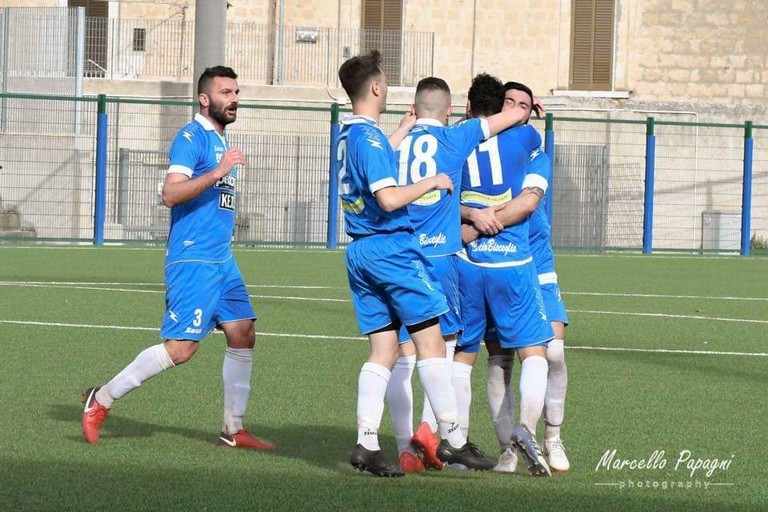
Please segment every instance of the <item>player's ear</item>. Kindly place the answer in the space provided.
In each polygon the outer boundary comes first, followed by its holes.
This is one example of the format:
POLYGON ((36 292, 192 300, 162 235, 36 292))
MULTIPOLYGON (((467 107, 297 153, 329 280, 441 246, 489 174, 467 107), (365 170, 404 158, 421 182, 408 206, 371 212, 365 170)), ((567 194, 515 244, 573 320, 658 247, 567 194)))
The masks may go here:
POLYGON ((200 105, 204 107, 208 107, 210 103, 210 99, 207 93, 199 93, 198 98, 200 105))
POLYGON ((469 99, 467 99, 466 108, 466 117, 468 118, 472 117, 471 103, 469 99))

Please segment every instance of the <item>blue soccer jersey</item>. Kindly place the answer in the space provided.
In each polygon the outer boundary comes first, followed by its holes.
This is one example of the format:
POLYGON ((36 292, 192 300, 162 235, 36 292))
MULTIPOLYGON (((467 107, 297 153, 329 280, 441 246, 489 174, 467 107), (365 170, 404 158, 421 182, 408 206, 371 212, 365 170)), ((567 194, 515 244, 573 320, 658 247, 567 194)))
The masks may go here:
MULTIPOLYGON (((529 238, 530 248, 539 274, 554 272, 554 257, 551 245, 551 228, 546 211, 546 204, 549 199, 550 193, 545 193, 536 209, 531 215, 529 219, 530 234, 529 238)), ((551 182, 552 172, 551 158, 545 153, 540 151, 529 165, 528 173, 544 177, 547 183, 551 182)), ((547 192, 546 188, 542 189, 547 192)))
MULTIPOLYGON (((530 234, 529 241, 534 263, 536 267, 546 313, 549 320, 568 324, 568 318, 565 306, 562 300, 555 268, 555 260, 551 242, 551 228, 546 211, 546 204, 550 197, 550 193, 545 193, 536 209, 531 215, 529 221, 530 234)), ((530 164, 527 172, 546 177, 547 182, 551 182, 552 172, 551 158, 545 153, 541 152, 530 164)))
MULTIPOLYGON (((447 127, 435 119, 419 119, 400 144, 397 150, 398 170, 398 185, 409 185, 440 173, 448 174, 457 192, 461 188, 462 168, 467 158, 482 140, 489 137, 488 122, 484 119, 470 119, 447 127)), ((416 238, 424 253, 428 257, 440 256, 457 253, 461 248, 459 194, 449 194, 444 190, 433 190, 407 206, 416 238)))
POLYGON ((387 214, 378 204, 374 193, 384 188, 397 185, 396 165, 395 154, 386 136, 373 119, 366 116, 351 115, 343 118, 336 153, 339 164, 339 193, 344 213, 346 233, 354 239, 376 234, 384 234, 405 231, 414 232, 405 206, 387 214))
MULTIPOLYGON (((526 175, 530 163, 540 152, 541 137, 535 129, 527 124, 519 127, 508 129, 480 144, 467 160, 465 165, 460 198, 463 205, 475 208, 483 208, 501 205, 518 195, 525 186, 538 186, 546 189, 546 180, 533 174, 526 175)), ((525 221, 506 228, 495 236, 479 238, 466 246, 464 256, 471 262, 494 265, 513 262, 524 263, 532 259, 529 244, 529 223, 525 221)))
MULTIPOLYGON (((166 258, 166 264, 176 263, 182 261, 223 262, 232 257, 231 246, 235 220, 235 185, 238 171, 234 167, 230 173, 192 200, 173 206, 171 210, 171 223, 166 258)), ((208 120, 198 113, 193 120, 179 131, 171 145, 169 173, 181 173, 193 179, 211 171, 217 166, 223 154, 228 148, 226 137, 219 134, 208 120)))

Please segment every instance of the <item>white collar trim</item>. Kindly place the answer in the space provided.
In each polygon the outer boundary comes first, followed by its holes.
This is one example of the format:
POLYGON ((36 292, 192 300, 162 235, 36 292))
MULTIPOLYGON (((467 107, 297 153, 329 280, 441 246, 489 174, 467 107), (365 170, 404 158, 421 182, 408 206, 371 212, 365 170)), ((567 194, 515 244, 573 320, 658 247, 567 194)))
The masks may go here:
POLYGON ((432 118, 418 118, 415 124, 418 125, 425 125, 442 127, 444 124, 437 120, 432 118))
POLYGON ((194 118, 197 122, 201 124, 206 131, 216 131, 215 127, 212 124, 208 119, 201 114, 200 113, 196 113, 194 117, 194 118))

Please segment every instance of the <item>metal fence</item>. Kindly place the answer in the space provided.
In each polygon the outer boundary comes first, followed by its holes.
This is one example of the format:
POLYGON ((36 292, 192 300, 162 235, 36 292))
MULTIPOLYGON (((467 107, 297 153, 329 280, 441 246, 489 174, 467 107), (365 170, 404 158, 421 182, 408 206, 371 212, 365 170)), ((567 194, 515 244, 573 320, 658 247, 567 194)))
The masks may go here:
MULTIPOLYGON (((77 8, 0 8, 0 70, 4 92, 28 92, 73 94, 78 35, 83 41, 84 77, 109 79, 190 82, 193 70, 194 22, 183 19, 156 20, 85 17, 81 25, 77 23, 77 8)), ((432 32, 415 32, 345 29, 318 27, 276 26, 231 22, 227 24, 226 63, 238 72, 241 83, 262 84, 338 86, 337 69, 350 56, 375 48, 383 51, 385 71, 391 85, 414 86, 420 78, 432 75, 434 38, 432 32)))
MULTIPOLYGON (((549 125, 535 121, 553 147, 555 167, 552 190, 554 244, 559 250, 658 250, 739 252, 742 248, 742 209, 746 204, 753 249, 763 249, 768 241, 768 126, 754 126, 754 138, 744 125, 692 123, 658 120, 654 123, 655 157, 649 154, 648 119, 632 113, 584 113, 580 117, 551 116, 549 125), (745 161, 751 174, 749 197, 745 197, 745 161), (751 159, 744 159, 747 143, 753 144, 751 159), (646 216, 652 211, 649 234, 646 216)), ((96 232, 96 149, 106 143, 104 241, 154 243, 167 237, 169 215, 157 192, 167 168, 167 150, 178 129, 192 118, 193 105, 189 102, 108 98, 104 102, 108 125, 105 140, 97 140, 97 98, 8 94, 0 94, 0 167, 0 238, 92 242, 96 232)), ((259 245, 318 246, 347 242, 342 223, 333 223, 341 211, 329 212, 329 189, 332 109, 336 106, 307 108, 241 104, 237 122, 228 130, 232 144, 244 150, 249 161, 239 176, 235 243, 259 245), (337 233, 328 240, 328 225, 337 226, 337 233)), ((390 113, 382 116, 382 127, 389 132, 398 125, 400 114, 390 113)))

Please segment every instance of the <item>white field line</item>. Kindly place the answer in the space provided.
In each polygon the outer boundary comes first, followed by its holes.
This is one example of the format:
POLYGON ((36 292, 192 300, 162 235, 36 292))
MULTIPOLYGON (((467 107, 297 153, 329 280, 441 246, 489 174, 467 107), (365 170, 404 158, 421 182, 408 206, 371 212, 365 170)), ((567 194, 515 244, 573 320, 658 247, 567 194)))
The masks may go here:
MULTIPOLYGON (((612 315, 646 317, 700 320, 762 324, 768 324, 768 320, 748 319, 720 317, 710 317, 698 315, 679 315, 663 313, 647 313, 569 309, 568 313, 583 314, 612 315)), ((164 290, 146 290, 131 288, 124 288, 89 286, 81 286, 64 282, 59 284, 40 282, 8 281, 0 281, 0 286, 74 289, 103 291, 107 291, 164 294, 164 290)), ((286 300, 346 303, 350 302, 350 298, 326 298, 291 296, 280 296, 249 294, 250 298, 286 300)), ((696 297, 703 299, 715 299, 738 300, 738 298, 722 297, 696 297)), ((758 298, 746 298, 743 300, 765 300, 758 298)), ((108 283, 113 284, 136 284, 134 283, 108 283)), ((278 288, 280 285, 269 285, 278 288)), ((687 298, 694 298, 689 296, 687 298)))
POLYGON ((768 320, 748 319, 720 317, 709 317, 698 315, 680 315, 660 313, 645 313, 631 312, 609 311, 581 310, 575 310, 568 309, 568 314, 574 313, 606 315, 633 316, 679 319, 708 320, 712 321, 733 322, 747 323, 768 324, 768 320))
MULTIPOLYGON (((678 354, 709 355, 728 356, 747 356, 768 357, 768 353, 756 352, 714 351, 675 349, 655 349, 588 346, 569 345, 565 348, 579 350, 626 352, 678 354)), ((158 327, 124 326, 88 324, 10 320, 0 320, 0 324, 30 326, 90 329, 121 330, 132 331, 146 331, 159 332, 158 327)), ((367 338, 357 336, 320 335, 306 334, 257 332, 256 336, 313 339, 338 340, 363 341, 367 338)))
POLYGON ((595 296, 618 297, 643 298, 659 298, 682 299, 713 300, 757 301, 763 301, 768 302, 768 297, 745 297, 723 296, 710 296, 688 295, 651 294, 623 293, 593 292, 571 292, 561 291, 562 295, 595 296))
MULTIPOLYGON (((281 248, 277 247, 271 248, 265 247, 261 248, 253 247, 236 247, 234 250, 235 254, 253 252, 278 253, 289 253, 293 254, 302 253, 310 253, 314 254, 323 253, 331 255, 344 252, 344 248, 334 249, 323 248, 319 247, 314 249, 306 248, 299 249, 291 248, 281 248)), ((33 250, 74 250, 97 251, 103 251, 104 248, 95 246, 90 242, 79 242, 78 245, 63 244, 59 245, 36 246, 6 246, 0 247, 3 250, 20 250, 24 251, 33 250)), ((153 252, 160 252, 165 253, 167 249, 165 244, 153 246, 127 246, 117 243, 105 243, 105 247, 109 247, 109 251, 130 251, 153 252)))
MULTIPOLYGON (((141 291, 141 290, 113 288, 83 288, 87 286, 147 286, 164 287, 164 283, 134 282, 91 282, 69 281, 0 281, 0 286, 39 287, 70 287, 74 289, 86 289, 128 291, 141 291)), ((656 294, 621 293, 605 292, 584 292, 562 291, 563 295, 619 297, 684 299, 705 300, 750 301, 763 301, 768 302, 768 297, 751 297, 717 296, 656 294)), ((281 285, 259 284, 247 284, 248 288, 316 290, 347 290, 347 287, 338 287, 314 285, 281 285)))
MULTIPOLYGON (((94 286, 74 286, 67 284, 29 283, 0 282, 0 286, 12 286, 38 288, 75 289, 79 290, 108 291, 159 294, 164 294, 165 290, 147 290, 131 288, 102 287, 94 286)), ((270 299, 287 300, 308 301, 325 302, 352 302, 347 298, 343 299, 289 296, 279 296, 248 294, 252 298, 270 299)))
MULTIPOLYGON (((754 256, 742 256, 736 251, 724 252, 720 254, 709 253, 701 254, 694 250, 672 254, 659 251, 651 255, 643 254, 638 250, 612 251, 598 254, 588 253, 573 253, 563 252, 557 254, 557 258, 610 258, 641 259, 647 261, 662 259, 684 260, 729 259, 762 262, 768 262, 768 259, 754 256)), ((327 254, 331 255, 344 252, 344 248, 330 249, 322 247, 312 248, 248 247, 235 246, 234 250, 235 254, 256 252, 296 254, 300 253, 327 254)), ((69 250, 104 251, 103 247, 94 246, 91 242, 77 242, 73 245, 69 243, 27 246, 23 245, 12 245, 0 247, 4 250, 19 250, 23 251, 50 250, 69 250)), ((104 245, 111 251, 129 251, 166 252, 165 244, 142 246, 134 246, 111 242, 104 245)))
MULTIPOLYGON (((68 281, 0 281, 0 286, 17 286, 21 287, 30 286, 70 286, 74 288, 81 286, 144 286, 165 287, 164 283, 160 282, 104 282, 100 281, 96 282, 68 281)), ((302 289, 333 290, 347 290, 347 287, 339 287, 312 285, 280 285, 258 284, 248 284, 248 288, 302 289)))

